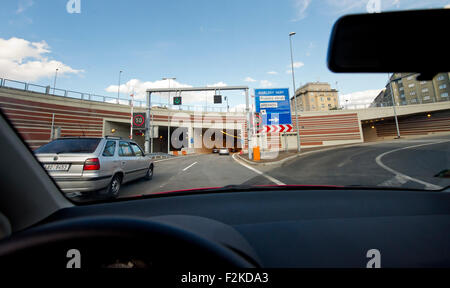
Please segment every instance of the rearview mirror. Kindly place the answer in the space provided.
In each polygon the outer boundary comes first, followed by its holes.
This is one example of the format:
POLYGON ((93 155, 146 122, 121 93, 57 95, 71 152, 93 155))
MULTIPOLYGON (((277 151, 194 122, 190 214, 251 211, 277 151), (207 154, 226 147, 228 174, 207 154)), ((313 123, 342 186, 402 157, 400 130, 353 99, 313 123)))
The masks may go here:
POLYGON ((329 69, 334 72, 364 72, 368 73, 387 72, 420 72, 422 78, 431 78, 439 72, 446 72, 450 70, 450 53, 448 53, 448 28, 450 17, 450 9, 436 9, 432 10, 421 10, 368 14, 361 14, 344 16, 337 21, 332 30, 327 60, 329 69))

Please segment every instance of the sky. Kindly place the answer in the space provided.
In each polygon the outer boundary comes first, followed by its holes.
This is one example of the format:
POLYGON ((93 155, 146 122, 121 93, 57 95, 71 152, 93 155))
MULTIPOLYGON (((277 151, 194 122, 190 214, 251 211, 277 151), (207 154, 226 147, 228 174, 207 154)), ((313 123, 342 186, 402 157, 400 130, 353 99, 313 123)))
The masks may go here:
MULTIPOLYGON (((226 0, 190 0, 141 1, 135 0, 3 0, 0 12, 0 77, 52 86, 58 68, 57 88, 109 96, 117 97, 119 74, 121 79, 120 93, 124 99, 134 91, 136 99, 144 99, 146 88, 191 87, 202 86, 248 86, 252 89, 259 88, 289 88, 292 94, 293 87, 290 63, 289 32, 297 32, 292 38, 296 84, 297 88, 303 84, 316 81, 327 82, 340 91, 341 104, 356 105, 368 105, 386 84, 388 75, 378 74, 336 74, 329 71, 326 64, 327 49, 332 25, 340 16, 351 13, 361 13, 422 8, 435 8, 450 7, 450 0, 226 0), (177 80, 161 80, 173 77, 177 80)), ((182 94, 184 104, 202 105, 206 102, 213 106, 211 94, 182 94)), ((221 94, 228 96, 231 107, 242 107, 245 100, 241 92, 221 94)), ((154 101, 168 101, 163 97, 155 97, 154 101)))

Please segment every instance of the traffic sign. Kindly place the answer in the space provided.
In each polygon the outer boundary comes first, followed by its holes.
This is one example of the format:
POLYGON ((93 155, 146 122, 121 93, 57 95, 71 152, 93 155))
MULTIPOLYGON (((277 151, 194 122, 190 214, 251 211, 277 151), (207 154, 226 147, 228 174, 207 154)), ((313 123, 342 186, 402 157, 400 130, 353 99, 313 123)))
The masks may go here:
POLYGON ((222 104, 222 96, 220 95, 214 95, 214 104, 222 104))
POLYGON ((178 105, 176 106, 182 105, 182 98, 181 96, 177 96, 173 98, 173 105, 178 105))
POLYGON ((286 88, 282 89, 255 89, 255 98, 256 112, 263 114, 263 125, 281 125, 292 124, 291 109, 290 101, 289 96, 289 89, 286 88))
POLYGON ((293 130, 293 126, 290 124, 283 124, 281 125, 267 125, 266 128, 266 133, 285 133, 292 132, 293 130))
POLYGON ((133 119, 132 124, 133 122, 133 128, 136 129, 144 129, 145 127, 145 121, 146 113, 133 113, 133 119))

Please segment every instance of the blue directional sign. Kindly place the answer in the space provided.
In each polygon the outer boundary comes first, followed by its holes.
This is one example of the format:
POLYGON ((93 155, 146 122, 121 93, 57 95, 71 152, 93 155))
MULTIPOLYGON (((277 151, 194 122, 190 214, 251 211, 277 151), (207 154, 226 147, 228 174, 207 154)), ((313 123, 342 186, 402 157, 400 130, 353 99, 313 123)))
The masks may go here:
POLYGON ((281 125, 292 124, 291 111, 290 101, 289 96, 289 89, 285 88, 286 89, 255 89, 255 98, 256 112, 260 114, 260 115, 263 120, 263 125, 281 125))

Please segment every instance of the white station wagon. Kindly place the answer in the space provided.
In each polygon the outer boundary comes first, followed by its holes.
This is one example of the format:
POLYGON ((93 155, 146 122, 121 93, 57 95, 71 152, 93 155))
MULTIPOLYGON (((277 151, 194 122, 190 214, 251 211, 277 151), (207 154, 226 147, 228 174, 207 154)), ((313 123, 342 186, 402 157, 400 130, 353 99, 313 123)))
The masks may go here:
POLYGON ((87 192, 97 191, 105 189, 108 196, 112 198, 118 197, 121 184, 140 178, 151 179, 153 175, 154 165, 152 159, 143 152, 139 145, 132 141, 115 137, 104 137, 102 138, 61 138, 44 145, 36 150, 35 154, 49 174, 56 182, 62 191, 69 197, 73 197, 80 196, 87 192))

